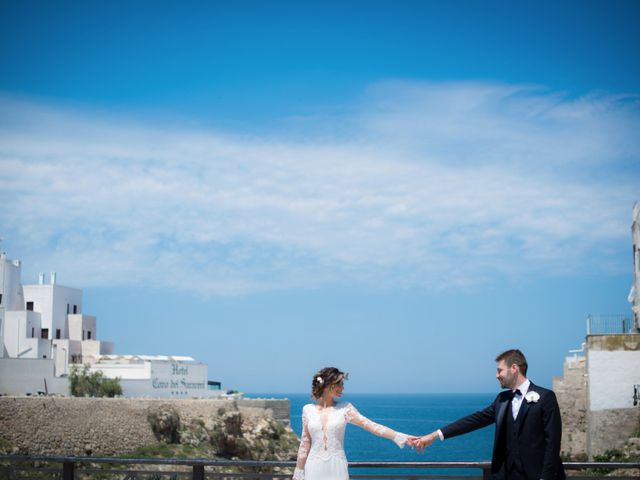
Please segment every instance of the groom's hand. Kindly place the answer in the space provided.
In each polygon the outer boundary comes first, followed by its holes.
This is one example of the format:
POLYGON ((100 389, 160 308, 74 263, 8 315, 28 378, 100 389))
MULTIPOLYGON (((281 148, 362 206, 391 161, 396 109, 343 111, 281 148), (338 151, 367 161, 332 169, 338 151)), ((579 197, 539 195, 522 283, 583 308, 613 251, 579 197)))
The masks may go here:
POLYGON ((421 437, 415 436, 408 436, 407 443, 411 448, 416 448, 416 443, 420 438, 421 437))
POLYGON ((414 445, 418 452, 422 453, 426 447, 429 447, 435 440, 438 436, 437 431, 428 434, 421 437, 416 441, 414 445))

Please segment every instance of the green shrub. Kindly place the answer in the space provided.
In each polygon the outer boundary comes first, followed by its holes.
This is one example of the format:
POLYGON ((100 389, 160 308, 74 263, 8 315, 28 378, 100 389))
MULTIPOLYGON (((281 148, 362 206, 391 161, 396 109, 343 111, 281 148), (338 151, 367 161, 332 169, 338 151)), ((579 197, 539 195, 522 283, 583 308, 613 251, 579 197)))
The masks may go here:
POLYGON ((611 449, 606 451, 602 454, 596 455, 593 456, 594 461, 599 462, 613 462, 624 461, 625 457, 621 451, 615 449, 611 449))
POLYGON ((89 372, 89 365, 85 364, 82 368, 75 366, 72 367, 69 377, 70 389, 70 395, 78 397, 113 397, 117 395, 122 395, 122 388, 120 384, 119 378, 112 379, 104 377, 104 375, 101 371, 89 372))
POLYGON ((180 428, 180 418, 176 409, 172 406, 162 405, 159 409, 149 412, 147 418, 157 439, 168 444, 174 444, 179 443, 180 436, 179 432, 180 428))
MULTIPOLYGON (((610 449, 601 454, 593 455, 593 461, 598 462, 613 462, 624 461, 625 459, 624 455, 620 450, 610 449)), ((601 475, 603 476, 609 474, 613 469, 601 468, 595 468, 590 470, 597 475, 601 475)))

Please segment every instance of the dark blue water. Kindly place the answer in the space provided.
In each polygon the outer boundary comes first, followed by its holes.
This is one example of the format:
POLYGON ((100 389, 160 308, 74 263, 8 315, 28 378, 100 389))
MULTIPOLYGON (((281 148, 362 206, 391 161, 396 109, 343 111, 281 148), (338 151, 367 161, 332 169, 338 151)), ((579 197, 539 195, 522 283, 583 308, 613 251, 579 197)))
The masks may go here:
MULTIPOLYGON (((364 394, 345 395, 342 400, 350 402, 365 416, 374 421, 406 434, 421 435, 429 433, 461 417, 486 407, 492 402, 496 394, 440 394, 394 395, 364 394)), ((356 426, 348 425, 345 437, 345 449, 349 461, 489 461, 491 457, 494 427, 492 426, 461 436, 449 439, 444 442, 438 440, 421 455, 409 448, 399 449, 392 441, 378 437, 356 426)), ((310 402, 309 396, 300 394, 248 394, 247 397, 258 397, 289 398, 291 405, 291 423, 293 429, 299 437, 302 428, 301 413, 303 405, 310 402)), ((442 469, 427 472, 435 474, 480 475, 480 470, 442 469)), ((354 469, 351 473, 359 474, 368 473, 382 473, 363 469, 354 469)), ((397 470, 393 473, 418 473, 417 471, 397 470)))

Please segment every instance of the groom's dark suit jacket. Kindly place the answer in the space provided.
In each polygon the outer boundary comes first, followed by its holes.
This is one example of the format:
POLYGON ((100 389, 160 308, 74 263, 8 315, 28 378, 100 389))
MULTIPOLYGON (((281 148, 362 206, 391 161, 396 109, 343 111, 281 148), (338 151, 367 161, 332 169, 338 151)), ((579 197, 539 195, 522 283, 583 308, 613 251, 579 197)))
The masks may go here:
POLYGON ((531 383, 528 392, 537 392, 540 396, 539 401, 530 403, 523 399, 516 420, 513 420, 511 405, 512 391, 502 391, 488 407, 458 420, 441 429, 445 439, 470 432, 494 423, 496 426, 492 459, 492 472, 495 478, 508 478, 515 461, 522 475, 529 479, 557 480, 566 478, 560 457, 561 427, 560 411, 554 392, 531 383))

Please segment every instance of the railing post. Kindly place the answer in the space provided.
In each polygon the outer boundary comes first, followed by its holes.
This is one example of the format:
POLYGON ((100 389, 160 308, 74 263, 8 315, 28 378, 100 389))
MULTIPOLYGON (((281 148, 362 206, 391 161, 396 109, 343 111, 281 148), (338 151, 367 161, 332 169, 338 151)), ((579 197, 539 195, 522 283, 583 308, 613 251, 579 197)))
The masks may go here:
POLYGON ((492 480, 493 477, 491 471, 491 466, 486 466, 488 467, 483 467, 482 471, 483 473, 482 478, 483 476, 483 480, 492 480))
POLYGON ((205 469, 204 465, 194 465, 193 468, 193 480, 204 480, 205 478, 205 469))
POLYGON ((65 461, 64 463, 63 461, 63 480, 73 480, 74 478, 74 469, 75 467, 74 462, 69 461, 65 461))

